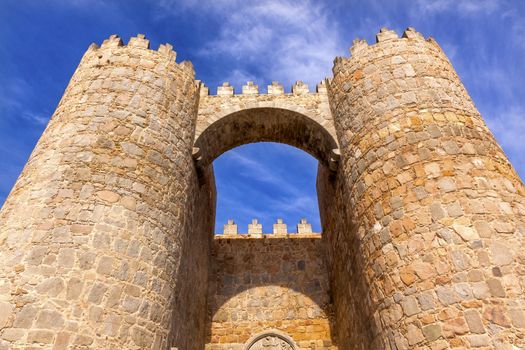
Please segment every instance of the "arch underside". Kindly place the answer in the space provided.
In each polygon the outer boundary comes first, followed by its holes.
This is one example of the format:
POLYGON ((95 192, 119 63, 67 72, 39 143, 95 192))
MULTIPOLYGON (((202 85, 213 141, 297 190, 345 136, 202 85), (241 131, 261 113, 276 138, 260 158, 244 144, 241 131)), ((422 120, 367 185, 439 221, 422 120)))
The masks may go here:
POLYGON ((277 142, 294 146, 309 153, 325 166, 329 167, 332 151, 338 148, 337 142, 328 130, 309 117, 294 111, 278 108, 251 108, 232 113, 216 121, 207 127, 198 137, 195 143, 195 147, 199 148, 201 153, 199 165, 205 167, 209 165, 212 161, 223 153, 240 145, 257 142, 277 142))

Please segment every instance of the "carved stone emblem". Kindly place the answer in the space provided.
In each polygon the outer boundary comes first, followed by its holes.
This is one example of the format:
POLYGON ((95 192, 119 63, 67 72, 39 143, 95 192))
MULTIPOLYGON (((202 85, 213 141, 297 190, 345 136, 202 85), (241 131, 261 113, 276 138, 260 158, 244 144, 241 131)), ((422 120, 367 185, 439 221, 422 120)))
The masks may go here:
POLYGON ((296 349, 291 338, 285 335, 278 333, 274 332, 270 332, 265 334, 261 334, 255 337, 248 343, 247 350, 296 350, 296 349))
POLYGON ((265 337, 258 340, 253 344, 249 348, 249 350, 294 350, 291 345, 281 338, 274 335, 270 335, 265 337))

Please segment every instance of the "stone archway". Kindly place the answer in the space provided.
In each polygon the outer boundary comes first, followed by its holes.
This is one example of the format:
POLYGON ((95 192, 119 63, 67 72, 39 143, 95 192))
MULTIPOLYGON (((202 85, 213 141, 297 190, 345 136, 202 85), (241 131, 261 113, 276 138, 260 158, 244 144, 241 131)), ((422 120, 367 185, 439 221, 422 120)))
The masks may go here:
POLYGON ((277 330, 270 330, 258 334, 249 339, 244 348, 244 350, 299 350, 299 349, 291 337, 277 330))
POLYGON ((324 166, 333 168, 333 162, 337 161, 338 147, 336 139, 329 129, 323 126, 315 119, 309 116, 293 110, 273 107, 259 107, 240 110, 224 116, 210 124, 198 135, 195 141, 195 147, 199 150, 198 159, 199 166, 206 167, 216 158, 225 152, 242 144, 267 141, 289 144, 307 152, 317 159, 324 166))
MULTIPOLYGON (((260 332, 277 327, 296 337, 301 348, 311 349, 311 342, 323 342, 324 349, 335 344, 335 332, 328 286, 321 288, 315 284, 318 280, 312 273, 312 268, 307 266, 307 271, 298 271, 297 265, 292 263, 296 255, 308 253, 308 264, 321 266, 316 276, 322 275, 322 280, 329 284, 329 269, 325 264, 325 237, 318 236, 316 245, 312 246, 314 237, 301 239, 285 238, 271 241, 275 249, 286 250, 286 254, 265 252, 270 242, 229 238, 226 247, 219 247, 212 241, 212 257, 208 289, 210 293, 207 298, 209 318, 207 343, 210 349, 219 350, 239 347, 248 344, 246 350, 269 349, 299 350, 290 339, 272 334, 262 333, 254 340, 244 343, 253 331, 260 332), (291 299, 312 297, 311 301, 303 305, 302 310, 309 310, 304 316, 297 303, 262 297, 271 291, 274 285, 290 288, 277 295, 291 299), (272 261, 285 261, 279 266, 267 266, 269 275, 283 275, 282 279, 270 277, 266 281, 261 263, 243 261, 245 254, 252 256, 264 255, 272 261), (258 310, 250 304, 259 302, 274 306, 271 312, 268 306, 258 310), (244 307, 242 311, 248 318, 239 318, 241 303, 249 303, 251 307, 244 307), (253 298, 253 293, 261 293, 261 298, 253 298), (224 257, 218 251, 222 248, 227 252, 224 257), (230 266, 229 261, 235 261, 235 267, 230 266), (307 333, 307 327, 316 329, 307 333), (286 270, 288 278, 283 277, 286 270)), ((330 187, 337 173, 338 153, 338 141, 325 114, 325 118, 313 108, 299 108, 300 96, 292 95, 280 95, 284 99, 288 99, 287 103, 239 103, 244 99, 263 99, 264 95, 244 96, 201 96, 196 138, 193 146, 199 151, 194 157, 201 174, 208 174, 213 177, 212 162, 220 155, 242 144, 268 141, 288 144, 308 153, 319 161, 318 180, 330 187), (214 102, 212 109, 210 100, 214 102)), ((327 198, 325 186, 317 188, 318 198, 327 198)), ((319 93, 311 95, 320 100, 319 93)))

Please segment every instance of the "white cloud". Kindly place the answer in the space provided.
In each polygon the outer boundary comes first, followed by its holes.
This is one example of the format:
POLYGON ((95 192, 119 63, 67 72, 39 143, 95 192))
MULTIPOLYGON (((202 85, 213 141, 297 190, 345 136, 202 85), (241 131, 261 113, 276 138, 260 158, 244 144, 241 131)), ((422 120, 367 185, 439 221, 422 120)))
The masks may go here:
POLYGON ((516 105, 518 106, 511 106, 506 110, 499 111, 499 115, 489 118, 487 116, 486 121, 489 127, 502 147, 511 160, 515 160, 514 165, 520 173, 525 174, 525 164, 519 161, 523 158, 523 135, 525 135, 525 107, 516 105))
MULTIPOLYGON (((247 66, 255 64, 257 68, 257 76, 250 76, 261 86, 267 79, 278 80, 288 87, 296 80, 304 80, 313 89, 315 84, 331 74, 332 61, 337 55, 344 51, 339 39, 337 26, 320 4, 311 1, 273 0, 264 0, 253 2, 239 0, 219 1, 203 0, 205 1, 185 1, 182 6, 185 11, 203 12, 222 20, 222 25, 216 28, 217 32, 216 38, 206 44, 200 54, 204 56, 222 56, 225 60, 237 62, 237 66, 247 66)), ((171 0, 163 0, 160 5, 164 12, 179 15, 181 10, 181 3, 171 0)), ((225 78, 238 84, 239 71, 226 72, 225 78)))
POLYGON ((416 2, 417 10, 424 14, 428 14, 452 11, 460 15, 470 15, 483 13, 488 14, 492 13, 503 5, 503 1, 499 0, 423 0, 417 0, 416 2))
POLYGON ((22 118, 36 125, 46 125, 49 119, 49 115, 43 115, 43 113, 37 113, 27 108, 26 103, 29 100, 35 95, 35 88, 25 80, 20 78, 13 78, 11 79, 6 79, 2 85, 0 85, 0 110, 4 118, 22 118))
MULTIPOLYGON (((228 74, 230 75, 223 80, 228 82, 233 86, 239 88, 243 85, 244 85, 249 81, 254 81, 255 85, 260 85, 259 82, 257 77, 250 73, 249 73, 242 69, 234 69, 233 71, 228 74)), ((239 90, 235 92, 238 93, 242 90, 239 90)), ((263 87, 259 86, 259 89, 263 87)))
POLYGON ((254 157, 248 157, 235 150, 232 150, 225 154, 230 160, 239 164, 239 175, 262 183, 266 183, 273 186, 277 186, 281 187, 292 196, 301 196, 304 192, 296 186, 297 185, 288 181, 273 169, 270 169, 261 162, 254 159, 254 157))
MULTIPOLYGON (((234 209, 231 215, 235 216, 234 219, 245 218, 257 218, 264 223, 273 223, 278 218, 284 218, 285 222, 290 221, 294 218, 305 217, 316 227, 320 226, 315 184, 312 184, 313 188, 307 188, 287 170, 283 170, 288 165, 280 165, 270 166, 266 158, 259 159, 258 152, 266 153, 270 152, 281 155, 279 157, 299 166, 306 160, 302 157, 313 158, 300 151, 294 150, 290 147, 269 144, 267 148, 263 147, 267 144, 262 144, 255 148, 232 150, 221 156, 221 166, 235 167, 238 176, 251 180, 249 184, 243 181, 232 183, 226 178, 217 176, 218 200, 218 205, 234 209), (266 189, 271 188, 271 191, 261 190, 260 185, 254 185, 253 182, 263 184, 266 189), (253 198, 253 201, 246 201, 246 197, 253 198)), ((292 229, 295 222, 287 222, 292 229)), ((311 166, 315 166, 313 161, 311 166)), ((297 176, 301 176, 298 172, 297 176)))
POLYGON ((30 112, 32 111, 24 111, 21 113, 21 117, 26 120, 32 123, 40 125, 45 125, 49 122, 49 117, 47 116, 42 116, 41 114, 30 112))

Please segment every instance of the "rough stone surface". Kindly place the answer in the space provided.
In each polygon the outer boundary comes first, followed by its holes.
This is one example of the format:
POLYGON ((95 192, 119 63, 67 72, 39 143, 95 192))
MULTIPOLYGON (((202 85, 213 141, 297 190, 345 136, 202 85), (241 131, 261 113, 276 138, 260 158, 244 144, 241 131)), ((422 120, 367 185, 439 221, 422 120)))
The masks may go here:
POLYGON ((0 288, 2 335, 16 328, 24 333, 10 340, 11 349, 40 348, 94 348, 161 349, 171 345, 187 348, 204 346, 208 257, 206 253, 213 222, 214 195, 206 181, 198 180, 191 155, 198 105, 198 88, 191 63, 175 63, 175 53, 163 44, 157 52, 135 44, 140 37, 135 38, 125 47, 117 36, 113 36, 98 48, 93 44, 84 55, 45 131, 0 213, 1 229, 0 280, 9 282, 0 288), (133 296, 135 304, 131 307, 128 302, 133 296), (114 287, 119 287, 120 293, 115 293, 114 287))
MULTIPOLYGON (((255 334, 270 329, 278 329, 290 336, 301 349, 335 349, 333 329, 333 306, 331 302, 328 275, 324 259, 324 244, 319 234, 268 234, 258 238, 251 235, 242 234, 237 236, 217 235, 212 245, 212 255, 208 296, 209 331, 206 349, 215 350, 225 350, 241 348, 255 334)), ((259 349, 257 342, 254 349, 259 349)))
POLYGON ((400 39, 389 31, 382 31, 375 45, 358 42, 350 58, 336 58, 333 70, 334 76, 327 89, 341 153, 341 164, 335 182, 327 172, 318 177, 321 215, 324 219, 323 236, 327 237, 337 333, 344 342, 338 344, 340 349, 438 349, 480 347, 489 348, 525 348, 525 333, 517 313, 516 324, 512 323, 513 308, 524 310, 523 251, 516 248, 524 245, 525 191, 523 184, 479 114, 446 56, 433 39, 427 40, 409 28, 400 39))
MULTIPOLYGON (((290 335, 301 349, 521 349, 525 348, 525 249, 525 187, 484 122, 438 43, 408 28, 400 39, 394 31, 381 29, 374 46, 358 39, 350 50, 353 57, 335 59, 332 77, 318 85, 315 93, 299 80, 288 93, 275 81, 264 94, 253 82, 244 86, 241 95, 226 83, 213 96, 196 78, 190 62, 177 63, 170 44, 153 51, 142 34, 125 44, 115 35, 98 47, 93 44, 85 53, 47 127, 0 212, 0 349, 198 349, 230 343, 233 350, 244 350, 247 340, 271 327, 290 335), (321 238, 289 239, 266 238, 257 222, 251 228, 256 237, 238 238, 232 222, 231 241, 213 240, 215 190, 212 161, 222 153, 241 144, 259 141, 283 142, 305 150, 319 160, 317 185, 323 231, 321 238), (244 251, 231 252, 232 245, 247 245, 244 251), (296 260, 299 250, 309 259, 296 260)), ((281 346, 271 338, 255 346, 281 346)), ((285 232, 280 222, 275 232, 285 232)))

